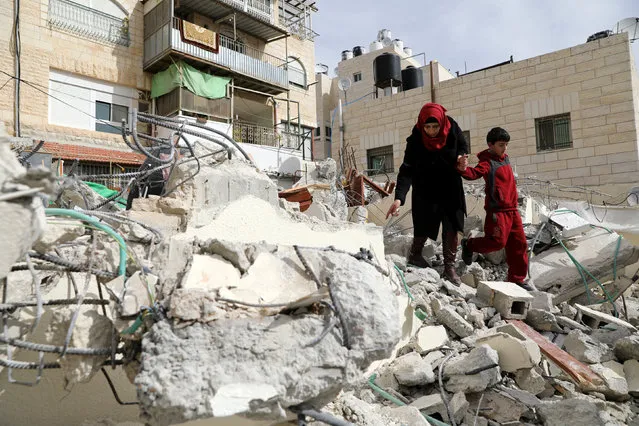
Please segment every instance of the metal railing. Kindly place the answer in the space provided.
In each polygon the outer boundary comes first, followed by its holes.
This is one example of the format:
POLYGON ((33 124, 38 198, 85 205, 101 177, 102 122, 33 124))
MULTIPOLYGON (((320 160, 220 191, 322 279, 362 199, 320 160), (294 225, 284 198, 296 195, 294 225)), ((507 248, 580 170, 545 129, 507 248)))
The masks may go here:
POLYGON ((219 0, 222 2, 234 7, 262 20, 272 24, 274 23, 274 19, 273 6, 271 1, 257 0, 219 0))
POLYGON ((226 36, 220 34, 220 44, 218 53, 214 53, 208 50, 183 41, 180 34, 182 20, 178 18, 173 18, 173 30, 170 45, 172 49, 228 68, 233 71, 263 81, 283 87, 288 87, 288 73, 285 68, 286 60, 271 55, 226 36))
POLYGON ((277 147, 279 138, 273 127, 264 127, 249 123, 238 121, 233 121, 233 137, 236 141, 246 143, 265 146, 277 147))
POLYGON ((69 0, 49 0, 49 24, 54 27, 89 38, 100 41, 125 46, 130 46, 129 23, 127 18, 121 19, 96 10, 69 0))
POLYGON ((319 34, 314 31, 310 28, 305 25, 305 20, 298 18, 294 21, 287 19, 283 16, 279 16, 279 25, 285 28, 292 34, 302 40, 309 40, 313 41, 319 34))

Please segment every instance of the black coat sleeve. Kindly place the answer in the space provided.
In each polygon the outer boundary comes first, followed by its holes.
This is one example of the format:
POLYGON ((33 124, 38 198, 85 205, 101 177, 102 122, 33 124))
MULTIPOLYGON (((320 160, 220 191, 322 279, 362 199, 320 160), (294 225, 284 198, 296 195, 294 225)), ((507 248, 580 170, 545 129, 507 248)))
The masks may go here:
POLYGON ((416 156, 415 137, 412 135, 407 138, 407 143, 404 158, 399 170, 395 192, 395 200, 400 200, 402 206, 403 204, 404 206, 406 197, 412 183, 415 165, 415 161, 417 160, 416 156))

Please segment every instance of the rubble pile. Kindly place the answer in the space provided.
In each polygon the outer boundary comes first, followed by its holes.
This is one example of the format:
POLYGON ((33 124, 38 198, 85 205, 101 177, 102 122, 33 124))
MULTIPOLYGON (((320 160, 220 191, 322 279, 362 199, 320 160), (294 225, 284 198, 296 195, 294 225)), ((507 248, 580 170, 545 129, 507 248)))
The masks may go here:
MULTIPOLYGON (((339 396, 330 407, 331 411, 356 424, 376 424, 365 419, 385 415, 398 407, 418 409, 423 416, 413 424, 483 425, 537 424, 542 425, 639 425, 637 381, 639 361, 639 313, 636 308, 639 294, 639 250, 613 231, 581 222, 575 212, 567 209, 545 210, 531 218, 523 205, 531 251, 530 282, 538 290, 529 292, 512 283, 503 282, 507 269, 504 257, 479 255, 469 267, 457 262, 463 285, 456 286, 441 277, 441 249, 437 242, 428 242, 422 253, 434 266, 423 270, 406 264, 406 256, 411 243, 411 235, 388 231, 385 240, 386 252, 402 273, 407 292, 412 295, 412 307, 425 313, 425 318, 409 342, 398 350, 398 357, 377 367, 367 381, 339 396)), ((479 234, 478 229, 467 229, 468 234, 479 234)))

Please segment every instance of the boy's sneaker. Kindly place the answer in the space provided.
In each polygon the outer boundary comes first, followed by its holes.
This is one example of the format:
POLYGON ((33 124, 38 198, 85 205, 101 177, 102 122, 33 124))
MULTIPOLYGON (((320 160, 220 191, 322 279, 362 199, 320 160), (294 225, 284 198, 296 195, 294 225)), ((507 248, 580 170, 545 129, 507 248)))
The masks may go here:
POLYGON ((533 280, 528 279, 522 282, 516 283, 518 285, 525 290, 530 292, 537 291, 537 289, 534 285, 532 281, 533 280))
POLYGON ((466 265, 471 265, 472 261, 473 253, 467 246, 468 239, 464 237, 461 241, 462 252, 461 256, 463 261, 466 265))

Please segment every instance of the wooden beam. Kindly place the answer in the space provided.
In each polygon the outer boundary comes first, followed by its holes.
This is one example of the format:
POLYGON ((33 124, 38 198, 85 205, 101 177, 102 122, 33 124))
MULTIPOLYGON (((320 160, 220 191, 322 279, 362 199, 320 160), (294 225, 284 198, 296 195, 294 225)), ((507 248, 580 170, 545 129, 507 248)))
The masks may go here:
POLYGON ((518 320, 507 320, 508 323, 512 324, 530 339, 537 343, 542 353, 555 364, 572 378, 582 391, 593 391, 599 389, 604 385, 604 381, 586 365, 582 363, 558 347, 532 328, 523 322, 518 320))

